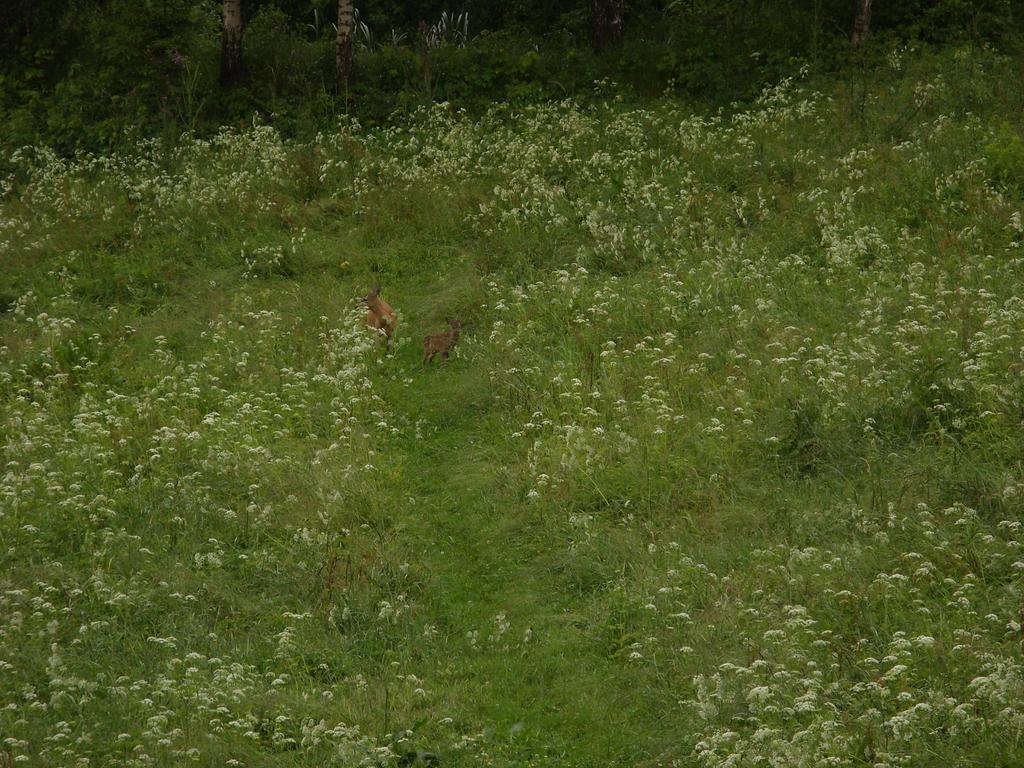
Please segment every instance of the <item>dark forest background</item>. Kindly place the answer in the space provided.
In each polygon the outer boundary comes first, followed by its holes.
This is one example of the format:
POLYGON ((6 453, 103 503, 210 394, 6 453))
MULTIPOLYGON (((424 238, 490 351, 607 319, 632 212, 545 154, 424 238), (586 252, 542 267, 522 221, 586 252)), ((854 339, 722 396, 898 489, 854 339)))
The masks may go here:
POLYGON ((666 0, 553 0, 468 0, 456 6, 445 0, 375 0, 355 7, 349 30, 351 69, 339 83, 338 29, 339 5, 333 0, 241 0, 242 54, 238 78, 222 77, 225 3, 202 0, 6 0, 0 6, 0 146, 45 143, 62 152, 109 147, 148 136, 178 137, 185 130, 203 134, 221 125, 259 120, 271 123, 285 135, 308 136, 347 113, 367 124, 381 123, 430 102, 447 101, 455 107, 478 111, 497 101, 518 104, 544 99, 592 97, 594 81, 608 79, 627 100, 671 95, 711 109, 749 98, 767 84, 806 67, 819 74, 868 65, 904 43, 930 47, 955 42, 1020 51, 1022 13, 1020 0, 905 0, 872 4, 869 36, 857 46, 856 15, 864 0, 666 0))

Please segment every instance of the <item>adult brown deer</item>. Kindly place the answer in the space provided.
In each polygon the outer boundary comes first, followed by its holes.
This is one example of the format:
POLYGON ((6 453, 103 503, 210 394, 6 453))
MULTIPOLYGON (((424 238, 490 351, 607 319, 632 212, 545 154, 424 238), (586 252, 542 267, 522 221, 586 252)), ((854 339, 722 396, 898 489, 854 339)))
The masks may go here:
POLYGON ((424 336, 424 349, 423 364, 425 365, 431 362, 439 352, 441 356, 441 366, 445 363, 459 338, 461 325, 459 319, 448 319, 450 330, 444 333, 424 336))
POLYGON ((369 326, 384 336, 385 344, 389 342, 396 328, 397 320, 395 312, 391 306, 379 297, 380 291, 380 284, 375 284, 371 292, 365 296, 359 299, 366 304, 368 309, 366 319, 369 326))

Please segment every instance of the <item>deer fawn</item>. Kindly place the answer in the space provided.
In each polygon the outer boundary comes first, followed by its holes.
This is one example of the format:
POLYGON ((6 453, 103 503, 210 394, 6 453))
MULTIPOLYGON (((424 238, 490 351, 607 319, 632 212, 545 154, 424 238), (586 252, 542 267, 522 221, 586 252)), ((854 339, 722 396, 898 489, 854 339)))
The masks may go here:
POLYGON ((448 319, 450 330, 444 333, 424 336, 424 349, 423 364, 425 365, 431 362, 439 352, 441 356, 441 366, 445 363, 459 338, 461 325, 459 319, 448 319))
POLYGON ((379 297, 380 285, 375 283, 373 290, 365 296, 359 299, 367 305, 368 310, 366 319, 367 325, 383 335, 385 344, 389 342, 397 323, 396 315, 392 307, 379 297))

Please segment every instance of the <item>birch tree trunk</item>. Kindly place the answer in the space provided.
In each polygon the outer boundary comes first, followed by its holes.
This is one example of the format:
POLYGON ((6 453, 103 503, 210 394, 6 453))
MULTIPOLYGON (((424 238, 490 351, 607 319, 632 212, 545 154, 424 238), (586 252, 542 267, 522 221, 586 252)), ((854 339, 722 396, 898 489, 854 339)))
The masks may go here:
POLYGON ((223 29, 221 59, 220 81, 223 86, 230 87, 237 85, 244 79, 244 73, 242 55, 242 37, 243 29, 241 9, 241 0, 223 0, 223 29))
POLYGON ((339 93, 345 93, 348 87, 351 72, 352 58, 352 49, 354 26, 354 7, 353 0, 338 0, 338 10, 336 48, 336 67, 337 85, 339 93))
POLYGON ((851 41, 854 46, 860 46, 869 34, 870 30, 871 6, 872 0, 856 0, 857 4, 856 9, 856 13, 851 41))

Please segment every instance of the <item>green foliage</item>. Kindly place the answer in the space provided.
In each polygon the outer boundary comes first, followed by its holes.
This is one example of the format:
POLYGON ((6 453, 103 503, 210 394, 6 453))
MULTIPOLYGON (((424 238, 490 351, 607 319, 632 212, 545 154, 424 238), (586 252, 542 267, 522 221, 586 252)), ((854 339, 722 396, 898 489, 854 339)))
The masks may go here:
POLYGON ((902 41, 996 43, 1012 49, 1022 20, 1006 0, 960 0, 883 4, 875 8, 873 50, 853 56, 848 42, 853 3, 842 0, 770 2, 628 2, 623 43, 598 57, 591 52, 589 2, 499 3, 477 0, 450 9, 434 2, 370 4, 356 29, 356 76, 346 94, 335 93, 333 20, 337 9, 331 2, 259 1, 243 3, 246 26, 242 45, 249 77, 244 87, 226 92, 218 86, 220 7, 213 1, 35 3, 13 0, 0 11, 0 143, 8 147, 44 142, 64 153, 131 144, 143 135, 171 138, 192 130, 209 136, 222 124, 248 123, 255 113, 289 136, 308 137, 333 124, 339 114, 354 115, 366 124, 380 124, 426 103, 444 101, 479 114, 492 102, 523 104, 549 99, 588 97, 592 81, 609 78, 629 92, 654 97, 669 91, 717 107, 754 98, 764 86, 808 67, 818 73, 877 61, 902 41), (428 45, 423 34, 448 13, 465 21, 466 40, 451 27, 428 45))
MULTIPOLYGON (((250 92, 263 113, 273 114, 283 130, 289 133, 297 132, 291 121, 295 113, 315 113, 318 101, 323 94, 329 91, 333 82, 333 42, 327 35, 311 36, 311 30, 297 25, 274 5, 262 7, 246 28, 243 48, 250 82, 250 92)), ((324 120, 322 114, 319 120, 313 118, 313 124, 323 124, 324 120)))
POLYGON ((1018 130, 1004 122, 999 128, 995 136, 984 148, 985 158, 991 174, 996 181, 1005 186, 1020 192, 1024 191, 1024 143, 1018 130))

